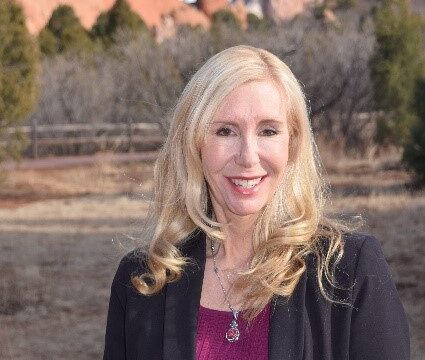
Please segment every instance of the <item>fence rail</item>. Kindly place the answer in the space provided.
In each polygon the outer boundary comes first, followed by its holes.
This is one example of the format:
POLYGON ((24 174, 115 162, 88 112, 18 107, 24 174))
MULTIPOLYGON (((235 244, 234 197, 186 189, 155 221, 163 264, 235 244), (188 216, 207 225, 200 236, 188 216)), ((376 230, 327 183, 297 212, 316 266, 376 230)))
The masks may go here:
MULTIPOLYGON (((79 124, 70 124, 48 125, 36 125, 37 133, 50 132, 55 131, 53 132, 94 131, 114 131, 118 130, 125 131, 131 126, 132 129, 137 130, 143 130, 160 131, 160 126, 156 123, 130 123, 130 125, 126 123, 119 123, 115 124, 109 123, 99 123, 93 124, 81 123, 79 124)), ((29 134, 33 132, 34 126, 19 126, 19 130, 24 133, 29 134)), ((8 128, 5 130, 5 134, 12 135, 16 132, 16 128, 8 128)))
MULTIPOLYGON (((30 153, 33 158, 39 158, 40 148, 60 148, 82 145, 92 145, 101 148, 114 147, 116 148, 124 146, 129 153, 138 145, 159 145, 166 139, 161 130, 161 126, 157 123, 119 123, 115 124, 109 123, 99 123, 91 124, 85 123, 71 124, 39 125, 35 122, 31 125, 24 126, 17 128, 7 128, 4 132, 5 137, 11 136, 18 131, 27 135, 30 141, 30 153)), ((3 139, 0 144, 6 144, 7 140, 3 139)))

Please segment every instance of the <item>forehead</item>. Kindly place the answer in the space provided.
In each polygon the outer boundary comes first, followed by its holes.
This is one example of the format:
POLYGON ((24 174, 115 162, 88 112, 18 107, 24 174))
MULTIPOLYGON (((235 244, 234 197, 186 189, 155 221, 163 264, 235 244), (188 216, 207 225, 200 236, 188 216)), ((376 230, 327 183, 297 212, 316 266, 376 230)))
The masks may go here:
POLYGON ((214 122, 226 121, 251 120, 262 120, 267 119, 282 120, 286 118, 286 104, 284 93, 280 86, 275 82, 271 80, 262 80, 260 81, 252 81, 237 87, 228 95, 224 99, 219 106, 214 117, 214 122))

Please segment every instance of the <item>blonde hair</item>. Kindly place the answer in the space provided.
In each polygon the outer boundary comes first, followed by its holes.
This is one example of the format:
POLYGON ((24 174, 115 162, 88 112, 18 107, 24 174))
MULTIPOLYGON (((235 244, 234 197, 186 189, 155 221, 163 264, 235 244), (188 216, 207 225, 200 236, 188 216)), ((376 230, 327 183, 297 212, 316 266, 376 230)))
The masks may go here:
POLYGON ((195 230, 201 229, 209 239, 223 240, 222 224, 216 222, 210 208, 208 189, 202 170, 200 151, 210 124, 219 105, 229 93, 240 85, 259 80, 272 80, 282 89, 288 104, 287 115, 290 130, 289 159, 284 179, 271 201, 263 210, 257 221, 253 235, 254 255, 249 270, 241 273, 233 288, 244 293, 243 304, 244 316, 251 321, 275 295, 290 296, 306 268, 306 255, 314 253, 317 259, 317 276, 322 295, 332 300, 325 288, 325 282, 336 285, 332 270, 343 253, 342 226, 324 216, 324 189, 317 152, 309 122, 305 98, 299 83, 288 67, 279 58, 264 50, 246 46, 236 46, 227 49, 210 58, 196 73, 185 88, 174 110, 167 139, 156 162, 154 173, 155 191, 150 216, 154 224, 150 245, 146 251, 148 272, 132 278, 132 282, 139 292, 146 295, 157 293, 166 283, 178 280, 181 276, 184 267, 190 260, 182 255, 178 248, 195 230))

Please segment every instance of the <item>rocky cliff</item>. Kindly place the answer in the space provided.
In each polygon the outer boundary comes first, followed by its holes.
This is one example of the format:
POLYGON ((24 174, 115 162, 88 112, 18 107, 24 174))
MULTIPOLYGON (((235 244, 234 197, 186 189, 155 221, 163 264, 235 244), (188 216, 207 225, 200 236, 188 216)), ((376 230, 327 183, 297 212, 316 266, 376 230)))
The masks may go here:
MULTIPOLYGON (((64 4, 72 6, 75 12, 80 19, 82 24, 87 28, 91 27, 100 13, 109 10, 116 0, 17 0, 22 6, 27 19, 27 25, 31 33, 37 33, 45 26, 53 11, 58 6, 64 4)), ((204 13, 194 7, 187 4, 180 0, 127 0, 131 8, 141 16, 145 22, 151 29, 162 26, 164 20, 171 17, 180 23, 208 27, 210 23, 209 17, 204 13)))
MULTIPOLYGON (((163 32, 177 24, 200 25, 209 28, 211 15, 218 10, 225 8, 233 11, 240 21, 245 25, 247 12, 252 8, 260 16, 264 13, 277 21, 292 17, 302 12, 316 0, 202 0, 198 0, 197 7, 187 4, 182 0, 127 0, 133 10, 141 16, 147 25, 157 33, 163 32)), ((57 6, 64 4, 71 5, 85 28, 91 27, 100 13, 109 9, 116 0, 17 0, 22 6, 27 19, 27 25, 31 33, 37 33, 45 26, 53 11, 57 6)))

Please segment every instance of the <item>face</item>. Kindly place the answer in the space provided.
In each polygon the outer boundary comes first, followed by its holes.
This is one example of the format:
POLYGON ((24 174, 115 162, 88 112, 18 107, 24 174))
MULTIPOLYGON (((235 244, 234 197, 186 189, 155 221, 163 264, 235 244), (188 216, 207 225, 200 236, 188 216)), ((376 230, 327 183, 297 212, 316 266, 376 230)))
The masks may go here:
POLYGON ((289 132, 285 108, 285 99, 278 86, 272 81, 265 80, 247 83, 237 88, 228 95, 219 107, 213 120, 201 150, 201 156, 204 174, 206 180, 208 184, 213 207, 218 220, 229 220, 235 216, 258 216, 262 210, 272 198, 283 178, 288 159, 289 132))

